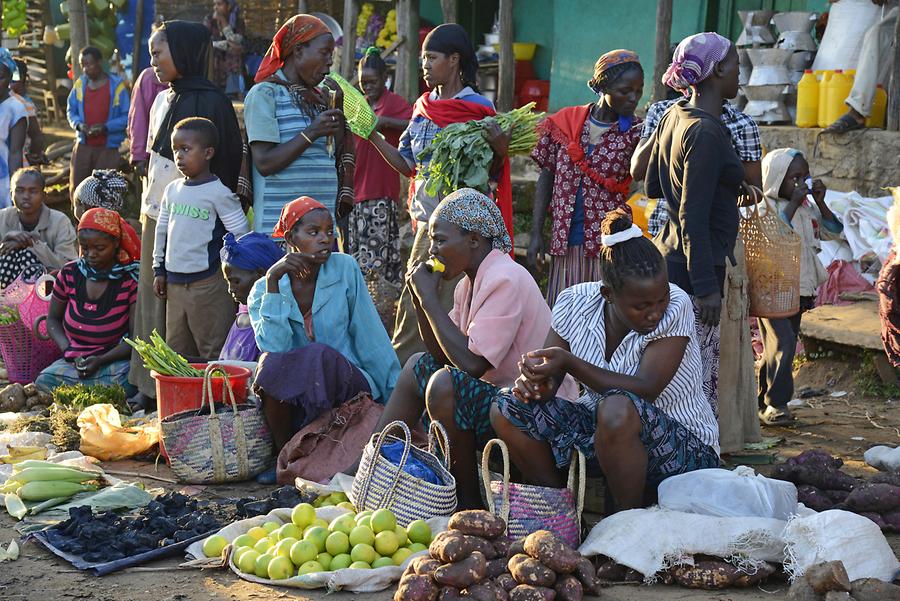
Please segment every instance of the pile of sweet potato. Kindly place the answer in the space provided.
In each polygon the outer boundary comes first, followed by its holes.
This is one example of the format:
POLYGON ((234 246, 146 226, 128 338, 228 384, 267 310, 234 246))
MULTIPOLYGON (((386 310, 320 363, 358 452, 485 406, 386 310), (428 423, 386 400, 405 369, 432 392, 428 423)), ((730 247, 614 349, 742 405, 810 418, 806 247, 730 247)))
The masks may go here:
POLYGON ((593 564, 548 531, 539 531, 514 542, 505 536, 506 522, 487 511, 471 510, 459 512, 450 519, 449 530, 436 535, 429 548, 430 557, 420 557, 413 560, 404 572, 393 601, 549 601, 580 601, 585 593, 596 593, 598 584, 593 564))
POLYGON ((775 467, 771 477, 792 482, 798 487, 798 500, 808 507, 816 511, 840 509, 860 514, 872 520, 884 531, 900 532, 900 473, 894 472, 879 473, 867 480, 855 478, 841 471, 843 461, 818 450, 809 450, 775 467))

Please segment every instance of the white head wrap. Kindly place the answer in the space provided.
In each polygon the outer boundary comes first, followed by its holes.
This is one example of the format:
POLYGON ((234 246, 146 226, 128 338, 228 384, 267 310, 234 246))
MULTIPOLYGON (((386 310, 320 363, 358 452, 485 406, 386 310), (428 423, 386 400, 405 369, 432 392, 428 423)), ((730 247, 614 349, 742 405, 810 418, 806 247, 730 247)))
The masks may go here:
POLYGON ((643 232, 640 227, 633 224, 627 229, 613 234, 605 235, 601 235, 601 244, 607 247, 611 247, 618 243, 643 236, 643 232))

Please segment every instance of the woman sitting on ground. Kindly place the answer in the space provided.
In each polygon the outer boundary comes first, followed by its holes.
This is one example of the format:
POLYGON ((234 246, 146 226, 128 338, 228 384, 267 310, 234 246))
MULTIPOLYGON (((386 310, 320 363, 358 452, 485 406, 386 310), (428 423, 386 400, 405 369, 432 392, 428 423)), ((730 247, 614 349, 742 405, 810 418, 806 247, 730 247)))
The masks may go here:
POLYGON ((398 419, 413 427, 420 423, 426 408, 430 419, 439 420, 447 432, 453 449, 451 470, 456 478, 460 508, 470 508, 482 505, 474 475, 476 446, 481 446, 492 437, 489 414, 492 399, 502 387, 510 387, 519 373, 517 362, 524 352, 539 347, 547 335, 550 325, 550 311, 537 285, 529 272, 510 258, 511 241, 499 208, 493 200, 473 189, 463 188, 449 195, 435 208, 429 220, 430 258, 444 264, 444 272, 433 271, 426 262, 417 263, 407 276, 407 285, 412 295, 420 333, 428 351, 411 355, 407 361, 378 428, 398 419), (455 288, 453 307, 448 316, 441 302, 438 283, 452 281, 464 274, 455 288))
POLYGON ((277 262, 284 257, 284 252, 268 235, 258 232, 249 232, 236 238, 230 233, 225 234, 223 247, 220 253, 223 273, 228 285, 229 293, 238 305, 238 312, 234 323, 225 341, 219 358, 223 360, 255 362, 259 359, 260 352, 251 324, 247 305, 250 292, 255 282, 266 275, 267 271, 277 262))
MULTIPOLYGON (((391 396, 400 367, 356 261, 348 254, 332 254, 335 233, 332 217, 326 206, 308 197, 301 197, 284 206, 273 237, 285 239, 289 252, 271 267, 254 285, 249 297, 249 313, 256 341, 262 353, 255 383, 277 451, 298 431, 324 412, 364 392, 382 404, 391 396)), ((274 469, 261 480, 274 477, 274 469)))
POLYGON ((45 206, 45 177, 36 167, 21 168, 13 175, 11 183, 14 206, 0 209, 0 288, 6 287, 20 275, 33 278, 45 271, 56 271, 78 256, 75 231, 68 217, 63 213, 45 206))
POLYGON ((624 210, 619 209, 606 215, 602 225, 601 271, 605 280, 580 284, 562 291, 553 309, 552 329, 544 349, 529 352, 522 358, 521 374, 511 392, 498 396, 491 412, 491 425, 508 446, 512 460, 530 483, 553 487, 565 486, 564 468, 571 461, 573 449, 578 448, 590 459, 599 462, 618 510, 646 506, 656 495, 657 484, 671 475, 719 465, 718 424, 702 388, 702 374, 691 300, 678 286, 669 283, 665 260, 650 240, 646 239, 624 210), (561 398, 556 389, 568 374, 585 386, 585 393, 574 403, 561 398))
POLYGON ((91 208, 102 208, 121 213, 125 200, 125 195, 128 189, 128 183, 123 173, 119 171, 110 169, 99 169, 93 171, 91 175, 80 183, 73 194, 74 204, 74 215, 76 220, 80 220, 84 213, 91 208))
POLYGON ((881 336, 885 353, 889 361, 894 368, 900 369, 900 189, 894 187, 894 203, 886 215, 888 227, 892 237, 893 242, 890 253, 883 265, 875 286, 879 296, 879 313, 881 324, 881 336))
POLYGON ((47 332, 63 352, 63 356, 40 373, 35 383, 48 391, 65 384, 118 384, 128 388, 129 357, 132 349, 123 340, 132 333, 140 254, 140 245, 138 235, 116 212, 101 208, 92 208, 83 215, 78 226, 78 238, 82 257, 63 266, 57 277, 52 296, 47 321, 47 332))

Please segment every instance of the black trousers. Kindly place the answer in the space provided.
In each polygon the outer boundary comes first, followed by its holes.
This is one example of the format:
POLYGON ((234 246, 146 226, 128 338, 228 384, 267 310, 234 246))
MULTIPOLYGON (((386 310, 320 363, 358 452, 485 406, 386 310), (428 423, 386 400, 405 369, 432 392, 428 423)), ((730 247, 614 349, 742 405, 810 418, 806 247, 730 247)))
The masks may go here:
POLYGON ((762 410, 769 406, 784 409, 793 396, 794 388, 792 369, 800 328, 802 313, 813 305, 814 299, 810 297, 802 297, 800 312, 787 318, 774 319, 758 318, 758 324, 763 346, 763 353, 758 372, 758 406, 762 410))

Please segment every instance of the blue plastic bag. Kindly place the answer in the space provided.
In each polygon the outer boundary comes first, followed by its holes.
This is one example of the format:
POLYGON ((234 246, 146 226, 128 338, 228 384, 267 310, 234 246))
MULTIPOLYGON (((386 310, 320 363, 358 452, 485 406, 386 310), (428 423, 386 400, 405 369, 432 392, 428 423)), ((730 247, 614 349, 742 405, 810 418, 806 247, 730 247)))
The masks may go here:
MULTIPOLYGON (((412 476, 435 485, 441 485, 443 484, 434 471, 420 460, 410 451, 403 469, 403 471, 412 476)), ((396 441, 383 444, 381 451, 381 455, 395 465, 399 465, 404 451, 404 443, 396 441)))

